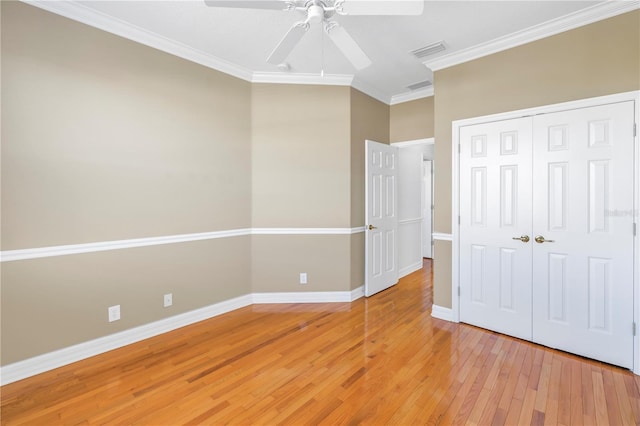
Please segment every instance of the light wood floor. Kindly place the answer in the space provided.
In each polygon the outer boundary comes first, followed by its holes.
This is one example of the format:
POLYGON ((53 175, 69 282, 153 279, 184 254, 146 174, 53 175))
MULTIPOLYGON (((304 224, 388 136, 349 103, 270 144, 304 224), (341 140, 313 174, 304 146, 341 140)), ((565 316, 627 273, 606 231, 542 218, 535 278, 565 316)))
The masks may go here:
POLYGON ((143 425, 256 424, 391 424, 400 425, 499 424, 628 425, 640 423, 640 379, 623 369, 605 365, 462 324, 454 324, 432 318, 431 262, 425 261, 425 269, 404 278, 397 286, 373 297, 342 304, 260 305, 246 308, 0 388, 2 424, 139 424, 143 425))

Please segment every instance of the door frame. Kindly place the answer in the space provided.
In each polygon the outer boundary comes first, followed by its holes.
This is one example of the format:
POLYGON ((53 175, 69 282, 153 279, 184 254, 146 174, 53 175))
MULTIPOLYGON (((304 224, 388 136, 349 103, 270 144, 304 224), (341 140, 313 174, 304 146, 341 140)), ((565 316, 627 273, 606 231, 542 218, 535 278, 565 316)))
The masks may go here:
POLYGON ((423 211, 423 227, 426 221, 426 211, 429 211, 429 215, 430 220, 429 227, 430 232, 427 245, 424 240, 427 236, 423 228, 422 236, 423 240, 421 241, 422 245, 422 254, 424 259, 426 253, 424 247, 428 245, 429 249, 428 251, 430 255, 428 258, 433 259, 434 245, 433 235, 434 191, 434 160, 423 159, 423 165, 422 194, 424 210, 423 211), (425 163, 430 163, 429 182, 429 189, 430 197, 426 196, 427 183, 425 181, 426 175, 425 171, 426 165, 425 163), (427 207, 427 200, 429 204, 427 207))
MULTIPOLYGON (((435 143, 435 138, 426 138, 406 141, 390 143, 391 147, 392 146, 398 147, 399 151, 405 148, 420 146, 424 147, 429 146, 433 146, 435 143)), ((433 257, 433 213, 432 209, 431 237, 432 245, 432 259, 433 257)), ((421 231, 420 250, 420 256, 422 259, 423 251, 422 247, 423 245, 423 239, 424 237, 421 231)), ((432 170, 436 169, 435 168, 435 157, 428 160, 432 162, 432 170)), ((434 191, 433 179, 434 179, 432 174, 432 205, 434 201, 433 197, 434 191)), ((425 198, 424 197, 424 187, 422 187, 421 193, 421 197, 425 198)), ((421 179, 421 185, 424 186, 424 179, 421 179)), ((422 268, 422 262, 419 266, 416 270, 422 268)), ((421 220, 423 220, 423 214, 421 214, 421 220)))
POLYGON ((634 140, 634 173, 633 188, 635 212, 630 212, 636 216, 634 221, 636 230, 634 238, 634 270, 633 274, 634 296, 633 306, 636 331, 634 338, 634 374, 640 375, 640 222, 640 139, 638 127, 640 123, 640 90, 621 93, 519 110, 453 121, 452 126, 452 199, 451 213, 452 233, 452 259, 451 298, 452 302, 450 319, 454 322, 460 322, 460 299, 459 295, 460 285, 460 188, 459 175, 460 171, 459 162, 460 128, 464 126, 500 121, 546 113, 550 113, 627 101, 634 101, 636 130, 634 140))

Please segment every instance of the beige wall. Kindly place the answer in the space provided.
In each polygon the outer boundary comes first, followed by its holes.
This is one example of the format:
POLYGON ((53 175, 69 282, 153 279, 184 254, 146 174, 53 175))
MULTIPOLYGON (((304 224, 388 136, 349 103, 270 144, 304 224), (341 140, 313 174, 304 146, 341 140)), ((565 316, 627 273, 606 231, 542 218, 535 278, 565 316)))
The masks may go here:
MULTIPOLYGON (((451 233, 451 121, 496 113, 640 89, 640 11, 634 11, 538 41, 435 72, 435 82, 437 93, 435 100, 435 171, 435 231, 445 233, 451 233)), ((445 307, 451 306, 450 253, 450 243, 442 242, 437 252, 434 269, 434 304, 445 307)))
POLYGON ((289 292, 307 292, 346 291, 350 290, 350 235, 253 235, 252 240, 252 262, 253 292, 258 293, 289 292), (304 285, 299 284, 299 276, 301 272, 307 273, 308 283, 304 285))
POLYGON ((350 133, 351 148, 350 152, 351 164, 351 227, 364 226, 365 212, 365 158, 366 140, 371 140, 382 143, 389 144, 389 106, 372 98, 356 89, 351 89, 350 126, 350 133))
MULTIPOLYGON (((253 228, 350 228, 350 181, 351 175, 349 127, 350 91, 349 87, 302 85, 254 84, 252 90, 252 146, 253 228)), ((253 235, 252 240, 252 279, 254 292, 348 291, 350 273, 348 236, 334 235, 253 235), (307 285, 299 285, 299 275, 307 272, 309 281, 307 285)))
POLYGON ((350 186, 349 127, 349 87, 302 85, 254 84, 253 88, 252 115, 252 171, 253 187, 252 222, 254 227, 349 227, 350 186))
POLYGON ((247 122, 250 112, 250 84, 238 79, 17 2, 2 2, 2 206, 2 250, 210 231, 248 227, 250 223, 250 133, 247 122))
POLYGON ((409 141, 434 137, 434 96, 424 98, 390 106, 390 142, 394 143, 397 142, 409 141))
MULTIPOLYGON (((389 143, 389 135, 390 131, 389 106, 355 89, 351 89, 350 127, 351 133, 351 148, 350 152, 351 160, 351 227, 365 226, 365 172, 366 140, 371 140, 383 143, 389 143)), ((351 267, 350 288, 354 289, 363 285, 365 278, 365 237, 363 233, 352 235, 350 243, 351 267)))
MULTIPOLYGON (((364 167, 365 139, 372 139, 387 143, 389 138, 389 107, 354 89, 343 87, 300 85, 255 84, 253 88, 252 111, 252 131, 253 227, 350 228, 364 225, 364 167)), ((321 236, 313 235, 257 235, 252 238, 253 290, 257 292, 342 291, 351 290, 364 284, 364 242, 362 234, 321 236), (299 285, 299 275, 302 271, 309 275, 309 285, 299 285)))
MULTIPOLYGON (((2 2, 1 134, 2 250, 8 250, 211 231, 250 227, 251 185, 251 84, 18 2, 2 2)), ((1 263, 2 365, 250 293, 250 237, 224 239, 1 263), (107 323, 107 306, 121 304, 122 321, 107 323), (163 294, 173 292, 174 306, 162 308, 163 294)))

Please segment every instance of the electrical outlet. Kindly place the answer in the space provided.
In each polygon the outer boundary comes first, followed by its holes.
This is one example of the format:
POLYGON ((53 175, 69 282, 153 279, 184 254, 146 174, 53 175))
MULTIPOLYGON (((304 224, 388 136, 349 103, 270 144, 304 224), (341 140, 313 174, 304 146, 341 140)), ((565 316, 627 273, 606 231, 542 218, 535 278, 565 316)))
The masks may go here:
POLYGON ((120 305, 116 305, 108 308, 108 318, 109 322, 120 320, 120 305))
POLYGON ((164 295, 164 307, 168 307, 172 305, 172 293, 170 293, 164 295))
POLYGON ((300 273, 300 284, 307 284, 307 273, 300 273))

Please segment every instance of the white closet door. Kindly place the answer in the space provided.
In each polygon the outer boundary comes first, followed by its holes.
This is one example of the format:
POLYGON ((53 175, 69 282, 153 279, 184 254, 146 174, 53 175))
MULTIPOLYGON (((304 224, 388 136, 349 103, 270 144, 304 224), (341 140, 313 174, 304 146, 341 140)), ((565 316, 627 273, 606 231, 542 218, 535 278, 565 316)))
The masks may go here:
POLYGON ((534 199, 533 236, 545 237, 546 242, 533 242, 533 340, 542 344, 629 368, 633 366, 633 195, 633 101, 544 115, 534 116, 534 163, 533 167, 534 199))
POLYGON ((498 331, 510 335, 530 340, 532 335, 531 292, 532 279, 531 258, 533 241, 525 241, 530 235, 532 224, 531 184, 532 123, 530 117, 463 127, 460 132, 460 316, 461 321, 498 331), (524 237, 522 241, 515 238, 524 237))

